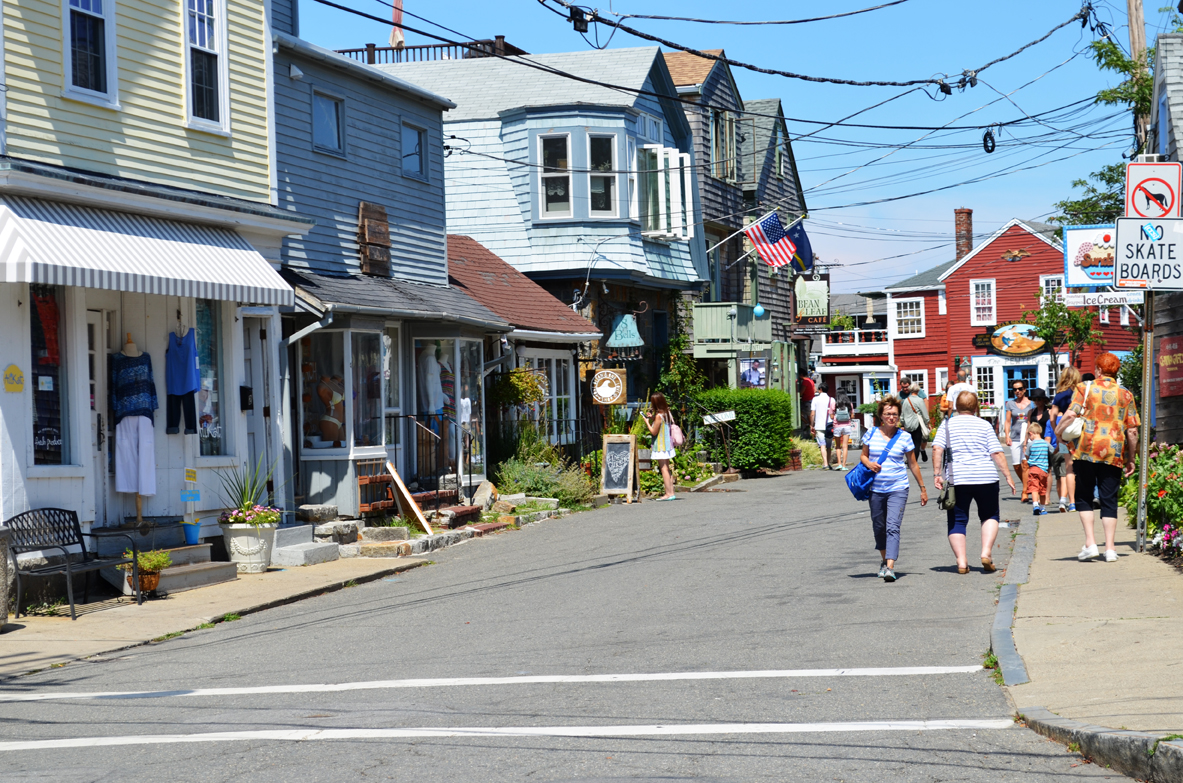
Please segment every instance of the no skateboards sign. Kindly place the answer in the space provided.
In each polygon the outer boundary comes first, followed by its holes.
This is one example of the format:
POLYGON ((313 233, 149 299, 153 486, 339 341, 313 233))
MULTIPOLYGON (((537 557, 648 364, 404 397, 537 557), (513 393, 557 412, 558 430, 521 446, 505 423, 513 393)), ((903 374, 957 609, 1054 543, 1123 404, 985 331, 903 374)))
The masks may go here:
POLYGON ((1183 175, 1183 166, 1179 163, 1129 163, 1127 170, 1125 216, 1155 219, 1180 216, 1180 194, 1183 175))

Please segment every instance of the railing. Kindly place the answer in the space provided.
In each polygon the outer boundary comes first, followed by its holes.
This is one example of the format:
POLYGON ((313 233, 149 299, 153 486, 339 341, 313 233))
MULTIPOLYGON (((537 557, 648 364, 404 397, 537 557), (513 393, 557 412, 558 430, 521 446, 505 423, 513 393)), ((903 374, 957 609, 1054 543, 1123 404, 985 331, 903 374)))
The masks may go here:
POLYGON ((337 53, 367 64, 386 64, 465 59, 528 54, 523 50, 505 42, 504 36, 497 36, 493 39, 485 39, 465 43, 453 42, 397 48, 393 47, 381 47, 374 44, 367 44, 362 48, 336 50, 337 53))
POLYGON ((756 318, 753 305, 724 302, 716 303, 699 303, 694 305, 693 318, 695 343, 772 343, 772 320, 767 314, 763 317, 756 318))
POLYGON ((593 432, 586 422, 579 419, 548 419, 536 420, 523 418, 518 420, 505 420, 493 423, 488 430, 488 456, 490 466, 499 465, 514 456, 524 434, 528 437, 534 437, 559 450, 570 462, 579 463, 586 454, 599 448, 599 430, 593 432))
POLYGON ((824 336, 823 355, 857 355, 886 353, 888 342, 888 332, 884 330, 855 330, 851 331, 828 332, 824 336))

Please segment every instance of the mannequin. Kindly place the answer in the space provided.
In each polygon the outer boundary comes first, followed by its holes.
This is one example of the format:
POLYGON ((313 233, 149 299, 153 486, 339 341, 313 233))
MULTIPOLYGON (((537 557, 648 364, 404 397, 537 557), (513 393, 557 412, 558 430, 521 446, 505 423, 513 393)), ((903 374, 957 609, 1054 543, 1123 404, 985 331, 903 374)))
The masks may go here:
POLYGON ((419 404, 421 413, 438 414, 442 411, 444 404, 444 397, 440 379, 440 365, 437 356, 443 352, 437 340, 434 350, 430 347, 424 348, 418 359, 419 404))
POLYGON ((340 446, 344 438, 344 408, 344 388, 343 379, 339 376, 322 376, 317 388, 317 393, 326 411, 319 424, 323 441, 333 441, 335 446, 340 446))
POLYGON ((153 411, 158 407, 150 357, 142 353, 128 334, 121 352, 111 357, 113 385, 111 391, 115 411, 116 427, 116 491, 135 494, 136 524, 143 525, 143 498, 156 494, 153 411))
POLYGON ((131 358, 139 357, 141 353, 131 337, 130 331, 127 335, 126 342, 121 353, 125 356, 131 358))

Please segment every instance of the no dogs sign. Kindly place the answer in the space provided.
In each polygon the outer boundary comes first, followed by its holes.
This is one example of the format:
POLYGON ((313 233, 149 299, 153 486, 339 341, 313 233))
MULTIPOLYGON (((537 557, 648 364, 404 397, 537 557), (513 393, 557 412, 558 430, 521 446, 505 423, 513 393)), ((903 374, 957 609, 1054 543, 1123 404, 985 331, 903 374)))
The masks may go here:
POLYGON ((1127 170, 1125 216, 1154 219, 1176 217, 1180 216, 1180 193, 1183 186, 1183 164, 1173 163, 1129 163, 1127 170))

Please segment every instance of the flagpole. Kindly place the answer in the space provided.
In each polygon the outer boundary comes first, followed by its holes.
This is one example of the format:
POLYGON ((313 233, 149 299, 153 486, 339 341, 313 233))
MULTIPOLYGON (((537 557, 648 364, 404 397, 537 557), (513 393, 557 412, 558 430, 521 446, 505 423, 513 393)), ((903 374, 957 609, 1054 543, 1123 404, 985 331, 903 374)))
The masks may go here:
MULTIPOLYGON (((728 241, 738 235, 744 232, 745 228, 742 228, 723 239, 715 245, 707 249, 706 253, 708 254, 728 241)), ((775 209, 752 222, 759 222, 771 215, 776 213, 779 210, 775 209)), ((795 223, 804 218, 803 216, 792 222, 795 223)))

